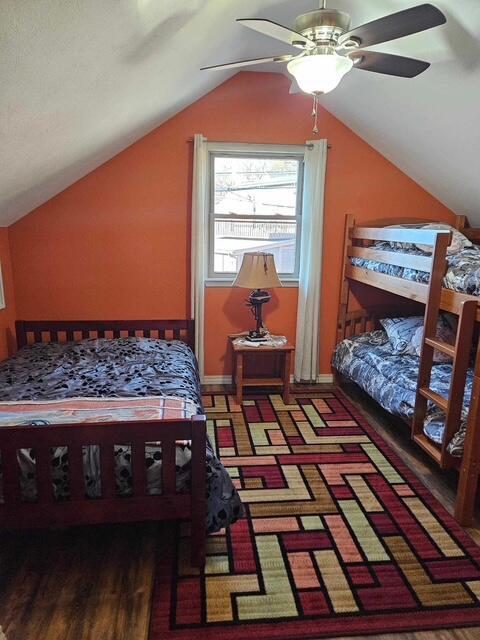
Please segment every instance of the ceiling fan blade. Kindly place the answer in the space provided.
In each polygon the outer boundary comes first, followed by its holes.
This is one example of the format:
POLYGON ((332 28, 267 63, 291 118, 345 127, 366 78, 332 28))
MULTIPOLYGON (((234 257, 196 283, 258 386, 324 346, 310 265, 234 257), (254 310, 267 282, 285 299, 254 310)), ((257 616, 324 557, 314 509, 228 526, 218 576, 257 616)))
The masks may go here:
POLYGON ((284 26, 267 19, 253 18, 244 18, 242 19, 237 19, 238 22, 256 31, 268 36, 284 42, 292 46, 303 49, 305 48, 312 49, 316 46, 314 42, 301 34, 290 29, 284 26))
POLYGON ((246 60, 227 63, 203 67, 199 70, 220 69, 226 69, 245 66, 265 63, 272 62, 287 62, 294 58, 294 55, 282 55, 280 56, 259 58, 255 59, 246 60))
POLYGON ((356 39, 361 47, 367 47, 399 38, 429 29, 445 23, 446 19, 443 13, 431 4, 423 4, 381 18, 358 27, 342 35, 339 39, 340 45, 351 39, 356 39))
POLYGON ((378 52, 366 51, 355 51, 348 55, 354 62, 354 68, 360 69, 393 76, 409 78, 415 77, 427 69, 430 65, 430 63, 423 61, 406 57, 378 52))

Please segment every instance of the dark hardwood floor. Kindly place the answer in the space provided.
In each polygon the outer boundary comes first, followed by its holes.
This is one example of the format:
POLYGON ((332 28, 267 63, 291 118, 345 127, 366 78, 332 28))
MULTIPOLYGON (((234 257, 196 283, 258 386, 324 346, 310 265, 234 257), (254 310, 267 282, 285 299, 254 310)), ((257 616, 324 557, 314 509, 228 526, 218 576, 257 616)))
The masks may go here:
POLYGON ((8 640, 141 640, 147 637, 150 603, 156 554, 156 542, 159 524, 138 524, 77 527, 62 531, 51 531, 2 535, 0 542, 0 622, 8 640))
MULTIPOLYGON (((148 633, 149 614, 155 567, 161 548, 158 543, 163 525, 144 523, 73 528, 68 530, 20 533, 4 533, 0 535, 0 624, 9 640, 146 640, 148 633)), ((455 472, 445 473, 440 471, 423 452, 410 442, 406 426, 396 421, 353 385, 343 389, 375 428, 422 480, 433 494, 452 512, 457 477, 455 472)), ((480 628, 435 632, 394 634, 374 636, 378 640, 480 640, 480 628)), ((468 531, 480 545, 480 527, 477 523, 468 531)))

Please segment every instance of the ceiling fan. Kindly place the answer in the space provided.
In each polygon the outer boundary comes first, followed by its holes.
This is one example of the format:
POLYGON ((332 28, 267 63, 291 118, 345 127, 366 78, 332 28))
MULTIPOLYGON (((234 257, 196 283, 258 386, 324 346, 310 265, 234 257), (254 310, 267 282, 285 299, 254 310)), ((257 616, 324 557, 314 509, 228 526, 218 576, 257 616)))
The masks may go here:
POLYGON ((286 68, 294 77, 300 89, 317 97, 334 89, 345 75, 353 68, 394 76, 411 78, 420 74, 430 66, 428 62, 401 56, 364 50, 368 47, 393 40, 438 26, 447 22, 444 14, 432 4, 422 4, 378 19, 350 30, 350 15, 339 10, 326 8, 326 0, 321 0, 320 8, 298 16, 292 29, 267 19, 259 18, 245 18, 236 20, 243 25, 301 50, 298 55, 283 55, 246 60, 205 67, 201 69, 225 69, 272 62, 288 63, 286 68))

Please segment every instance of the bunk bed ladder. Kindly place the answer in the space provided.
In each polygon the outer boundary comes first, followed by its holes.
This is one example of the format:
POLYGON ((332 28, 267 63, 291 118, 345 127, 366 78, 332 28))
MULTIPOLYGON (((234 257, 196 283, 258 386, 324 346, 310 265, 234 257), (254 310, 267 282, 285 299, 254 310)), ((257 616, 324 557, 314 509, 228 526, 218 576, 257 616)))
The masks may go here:
POLYGON ((455 519, 463 526, 471 526, 473 522, 480 467, 480 383, 480 339, 477 346, 469 414, 466 430, 463 454, 460 470, 455 510, 455 519))
MULTIPOLYGON (((431 372, 435 347, 443 352, 447 349, 451 350, 451 346, 436 339, 437 325, 440 309, 443 278, 446 268, 446 255, 448 246, 451 241, 451 234, 442 234, 438 233, 432 248, 432 256, 430 272, 429 287, 424 316, 424 329, 420 359, 413 419, 412 424, 412 439, 421 447, 442 467, 448 466, 447 456, 443 446, 441 451, 423 432, 428 400, 432 402, 445 412, 446 420, 448 419, 451 407, 449 401, 430 389, 431 372)), ((457 338, 462 335, 459 327, 457 338)), ((453 362, 453 372, 457 368, 453 362)), ((450 350, 448 355, 452 355, 450 350)))
POLYGON ((447 449, 448 443, 458 429, 461 417, 465 385, 477 306, 477 301, 473 299, 462 302, 454 346, 436 338, 436 330, 438 315, 438 306, 427 304, 425 316, 425 326, 417 387, 417 391, 412 429, 412 436, 415 442, 425 449, 444 469, 452 466, 453 461, 447 449), (452 358, 452 374, 448 397, 440 396, 429 387, 435 349, 452 358), (445 425, 441 447, 439 449, 423 432, 428 400, 432 402, 445 413, 445 425))

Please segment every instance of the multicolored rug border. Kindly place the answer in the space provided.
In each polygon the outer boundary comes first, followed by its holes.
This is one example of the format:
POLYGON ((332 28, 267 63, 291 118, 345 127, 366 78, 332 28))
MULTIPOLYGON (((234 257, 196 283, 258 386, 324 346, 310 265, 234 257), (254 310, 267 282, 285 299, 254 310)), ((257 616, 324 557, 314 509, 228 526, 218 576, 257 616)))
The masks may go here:
MULTIPOLYGON (((249 640, 255 634, 269 640, 319 640, 323 638, 366 636, 378 634, 420 631, 437 631, 455 628, 480 626, 480 606, 437 606, 429 610, 391 612, 370 614, 363 612, 351 614, 342 614, 334 618, 303 615, 299 620, 277 618, 268 623, 251 620, 239 622, 210 622, 207 627, 189 626, 172 629, 159 628, 160 620, 171 619, 176 604, 171 589, 176 567, 174 557, 176 533, 172 529, 164 531, 160 547, 154 594, 152 598, 152 610, 149 640, 217 640, 219 631, 227 632, 229 640, 249 640)), ((361 428, 387 459, 431 510, 465 552, 480 566, 480 549, 467 532, 463 530, 433 494, 427 489, 395 451, 381 437, 339 388, 321 389, 321 393, 334 393, 361 428)), ((318 392, 300 392, 292 394, 294 398, 313 398, 318 392)), ((245 400, 264 398, 265 394, 250 394, 245 400)), ((206 604, 202 595, 202 605, 206 604)))

